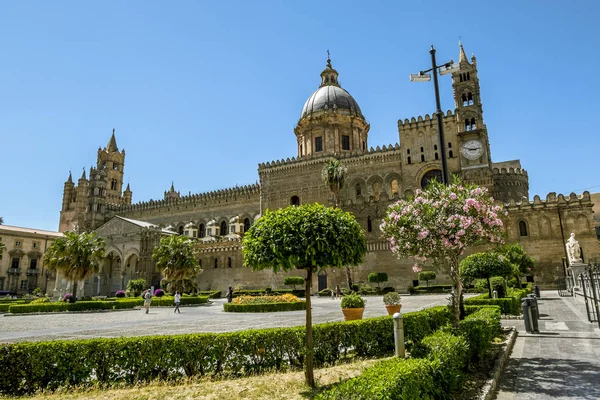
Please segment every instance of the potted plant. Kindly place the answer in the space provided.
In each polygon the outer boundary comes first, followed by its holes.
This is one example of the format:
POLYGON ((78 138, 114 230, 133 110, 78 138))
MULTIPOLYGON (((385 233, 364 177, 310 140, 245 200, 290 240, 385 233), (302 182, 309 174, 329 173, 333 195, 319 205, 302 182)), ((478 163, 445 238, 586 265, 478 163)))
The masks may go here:
POLYGON ((364 308, 366 301, 356 293, 352 293, 342 297, 341 304, 342 311, 344 315, 344 319, 345 321, 362 319, 364 308))
POLYGON ((384 295, 383 300, 384 303, 389 315, 392 315, 398 312, 400 312, 401 308, 401 296, 396 292, 389 292, 384 295))

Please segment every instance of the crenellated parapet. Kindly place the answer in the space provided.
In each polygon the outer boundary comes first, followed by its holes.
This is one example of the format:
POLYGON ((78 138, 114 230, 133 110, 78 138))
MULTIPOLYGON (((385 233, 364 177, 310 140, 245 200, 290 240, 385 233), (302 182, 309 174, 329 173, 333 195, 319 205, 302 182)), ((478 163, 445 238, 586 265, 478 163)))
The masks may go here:
MULTIPOLYGON (((413 117, 409 119, 407 118, 398 120, 398 127, 399 131, 404 131, 417 130, 426 127, 434 126, 434 124, 437 124, 437 120, 434 115, 425 114, 425 116, 418 116, 417 118, 413 117)), ((455 114, 451 111, 447 110, 446 114, 442 117, 444 122, 449 121, 455 122, 456 118, 455 114)))
POLYGON ((527 171, 521 168, 492 168, 493 187, 492 194, 494 198, 506 203, 512 201, 519 201, 524 198, 529 198, 529 183, 527 171))
POLYGON ((242 199, 254 198, 258 199, 260 195, 260 184, 255 184, 240 186, 202 193, 196 194, 192 194, 175 199, 152 200, 139 202, 135 204, 129 205, 109 204, 109 211, 120 212, 138 211, 142 210, 158 209, 175 205, 186 205, 200 203, 208 205, 219 204, 225 202, 233 202, 242 199))
POLYGON ((561 210, 570 209, 579 209, 589 207, 593 205, 589 191, 584 191, 580 196, 572 192, 568 197, 561 194, 556 195, 556 193, 552 192, 547 195, 545 200, 542 200, 539 195, 535 195, 532 201, 527 200, 519 201, 511 200, 507 203, 504 203, 504 209, 510 213, 517 211, 528 211, 544 209, 553 209, 560 208, 561 210))
POLYGON ((258 164, 259 171, 273 170, 282 171, 293 168, 302 167, 310 168, 317 164, 322 165, 324 160, 334 157, 344 161, 345 165, 355 160, 372 160, 382 158, 394 152, 400 151, 400 145, 397 143, 381 146, 371 147, 365 152, 347 152, 333 155, 328 154, 304 156, 300 158, 294 157, 258 164))

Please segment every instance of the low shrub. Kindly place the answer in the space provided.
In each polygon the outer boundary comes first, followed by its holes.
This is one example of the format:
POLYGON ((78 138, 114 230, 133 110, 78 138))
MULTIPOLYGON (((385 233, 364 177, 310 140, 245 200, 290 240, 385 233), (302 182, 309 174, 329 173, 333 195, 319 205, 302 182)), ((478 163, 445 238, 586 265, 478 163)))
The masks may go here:
POLYGON ((278 303, 292 303, 300 301, 297 297, 291 294, 283 294, 285 295, 263 296, 241 296, 234 298, 232 304, 255 304, 278 303))
POLYGON ((453 286, 450 284, 446 285, 437 285, 423 286, 409 287, 409 293, 413 294, 417 294, 440 293, 451 293, 453 286))
POLYGON ((352 293, 342 297, 341 302, 341 308, 364 308, 366 302, 367 301, 361 298, 359 294, 352 293))
POLYGON ((362 375, 351 379, 316 396, 314 400, 329 400, 348 399, 357 400, 420 399, 432 399, 437 390, 433 377, 430 361, 419 359, 405 359, 393 358, 379 362, 365 370, 362 375))
POLYGON ((61 302, 51 302, 36 304, 25 304, 11 305, 8 310, 9 313, 17 314, 24 313, 49 312, 74 311, 101 310, 110 310, 115 306, 116 302, 112 301, 80 301, 75 303, 61 302))
POLYGON ((284 285, 293 286, 295 290, 297 284, 298 285, 304 285, 305 283, 305 278, 304 278, 300 276, 286 276, 284 279, 284 285))
POLYGON ((521 315, 521 302, 523 297, 527 297, 528 289, 513 289, 510 296, 505 298, 490 299, 488 293, 485 293, 465 300, 465 305, 493 305, 500 306, 502 314, 521 315))
MULTIPOLYGON (((192 296, 188 297, 182 297, 180 300, 180 305, 196 305, 208 303, 209 299, 208 296, 192 296)), ((153 298, 150 306, 159 306, 157 307, 165 306, 170 307, 174 306, 174 297, 170 296, 162 296, 164 297, 153 298)))
POLYGON ((418 273, 418 280, 420 281, 424 281, 426 282, 426 286, 429 287, 429 281, 434 281, 436 278, 436 274, 434 271, 430 271, 426 270, 427 271, 422 271, 418 273))
MULTIPOLYGON (((179 335, 109 338, 39 342, 22 342, 10 344, 0 344, 0 394, 16 395, 76 386, 98 385, 102 387, 118 384, 130 385, 157 380, 170 380, 208 375, 248 375, 291 368, 301 368, 303 363, 305 327, 299 327, 253 330, 225 333, 206 333, 179 335)), ((392 354, 394 349, 392 317, 387 316, 354 321, 325 323, 314 326, 315 368, 334 364, 349 357, 383 357, 392 354)), ((405 338, 409 343, 419 343, 422 338, 449 321, 449 315, 446 307, 436 307, 431 309, 404 314, 405 338)))
POLYGON ((115 297, 118 298, 122 298, 126 296, 126 294, 124 290, 117 290, 115 293, 115 297))
POLYGON ((270 303, 224 303, 224 312, 268 312, 289 311, 306 310, 306 301, 298 301, 296 302, 270 303))
POLYGON ((378 294, 378 290, 377 288, 365 285, 360 287, 358 293, 360 295, 376 295, 378 294))
POLYGON ((387 286, 389 287, 385 287, 381 290, 381 294, 387 294, 385 293, 395 292, 395 288, 393 287, 387 286))
POLYGON ((318 296, 321 297, 330 297, 332 292, 332 289, 326 288, 318 292, 318 296))
POLYGON ((490 285, 492 292, 495 291, 497 292, 497 297, 500 298, 505 298, 506 296, 506 280, 502 277, 494 277, 490 278, 490 285))
POLYGON ((371 283, 376 283, 379 289, 379 284, 388 281, 388 274, 384 272, 374 272, 369 274, 368 273, 367 281, 371 283))
POLYGON ((29 304, 37 304, 50 302, 50 298, 46 297, 42 297, 31 301, 29 304))
POLYGON ((120 298, 119 300, 114 302, 114 306, 113 309, 129 309, 143 306, 144 302, 144 300, 140 298, 120 298))
POLYGON ((398 293, 394 292, 389 292, 384 295, 383 300, 384 304, 387 306, 397 305, 401 304, 401 297, 398 293))
POLYGON ((501 331, 500 318, 501 316, 499 308, 485 307, 467 316, 460 323, 459 331, 467 340, 469 344, 469 358, 474 364, 480 361, 491 344, 492 339, 498 335, 501 331))

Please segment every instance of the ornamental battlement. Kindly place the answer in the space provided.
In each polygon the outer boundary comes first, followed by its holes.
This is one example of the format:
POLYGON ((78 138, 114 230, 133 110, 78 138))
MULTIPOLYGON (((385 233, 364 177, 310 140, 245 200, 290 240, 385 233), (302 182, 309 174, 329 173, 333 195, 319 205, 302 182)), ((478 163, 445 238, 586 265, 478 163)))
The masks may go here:
POLYGON ((375 158, 386 153, 400 150, 400 145, 397 143, 381 146, 371 147, 365 152, 354 151, 352 152, 346 152, 337 154, 309 155, 301 157, 294 157, 258 164, 259 170, 269 169, 281 167, 284 168, 293 166, 296 164, 302 163, 307 166, 317 164, 321 164, 324 160, 332 158, 343 159, 349 159, 354 158, 356 159, 375 158))
MULTIPOLYGON (((411 130, 426 126, 432 126, 436 120, 435 115, 424 114, 426 116, 411 117, 410 120, 407 118, 398 120, 398 128, 404 130, 411 130)), ((448 110, 447 111, 443 118, 444 121, 451 119, 454 121, 455 115, 452 111, 448 110)))
POLYGON ((250 185, 238 186, 219 190, 189 195, 178 198, 173 198, 169 199, 144 201, 130 205, 109 204, 109 209, 112 211, 123 212, 156 209, 176 205, 182 205, 200 203, 217 203, 235 201, 245 198, 258 197, 260 194, 260 184, 252 184, 250 185))
POLYGON ((509 167, 511 168, 493 168, 492 170, 494 175, 517 175, 528 176, 528 174, 526 170, 521 168, 515 168, 509 167))
POLYGON ((552 192, 547 195, 545 201, 541 200, 540 196, 535 195, 533 201, 525 200, 518 202, 512 200, 508 203, 504 203, 504 208, 508 211, 517 211, 534 210, 546 208, 555 208, 566 209, 587 207, 591 208, 593 205, 589 191, 584 191, 580 196, 572 192, 568 197, 561 194, 556 195, 556 192, 552 192))

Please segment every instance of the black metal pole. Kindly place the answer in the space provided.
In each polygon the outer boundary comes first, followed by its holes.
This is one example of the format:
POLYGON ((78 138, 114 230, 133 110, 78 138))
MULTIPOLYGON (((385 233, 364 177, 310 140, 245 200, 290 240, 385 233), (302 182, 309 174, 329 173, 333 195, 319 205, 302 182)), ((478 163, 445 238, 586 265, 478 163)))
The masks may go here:
POLYGON ((436 111, 438 128, 438 132, 440 144, 441 160, 442 181, 446 186, 449 182, 447 171, 445 144, 443 130, 443 113, 441 109, 438 81, 437 75, 438 73, 436 62, 436 58, 435 56, 436 50, 432 44, 430 52, 432 60, 432 72, 433 76, 435 93, 436 101, 436 111))

